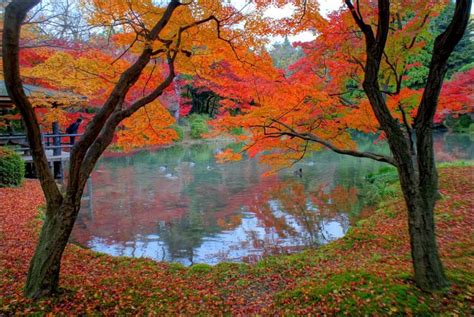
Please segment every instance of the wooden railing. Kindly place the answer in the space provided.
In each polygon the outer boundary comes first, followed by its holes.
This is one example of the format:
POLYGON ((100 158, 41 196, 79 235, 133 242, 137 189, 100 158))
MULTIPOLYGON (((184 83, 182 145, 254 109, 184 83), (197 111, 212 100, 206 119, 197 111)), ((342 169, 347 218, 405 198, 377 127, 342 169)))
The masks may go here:
MULTIPOLYGON (((68 138, 67 141, 71 137, 79 137, 83 134, 42 134, 42 140, 43 146, 45 150, 53 150, 53 155, 60 155, 63 149, 70 149, 73 145, 68 142, 63 144, 62 138, 68 138)), ((26 135, 20 134, 15 135, 0 135, 0 145, 8 145, 13 146, 15 151, 23 153, 24 155, 28 155, 31 150, 29 146, 28 140, 26 135)))

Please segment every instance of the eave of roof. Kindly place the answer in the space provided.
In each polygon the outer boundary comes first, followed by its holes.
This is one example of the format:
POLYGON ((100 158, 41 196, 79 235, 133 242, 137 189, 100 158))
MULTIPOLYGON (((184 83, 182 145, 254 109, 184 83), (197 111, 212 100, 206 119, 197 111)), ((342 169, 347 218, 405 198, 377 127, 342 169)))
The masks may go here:
MULTIPOLYGON (((61 97, 69 97, 77 99, 86 100, 87 97, 78 94, 50 89, 38 86, 25 84, 23 86, 26 95, 30 97, 35 94, 43 95, 48 98, 61 97)), ((7 92, 4 80, 0 80, 0 100, 7 98, 10 100, 7 92)))

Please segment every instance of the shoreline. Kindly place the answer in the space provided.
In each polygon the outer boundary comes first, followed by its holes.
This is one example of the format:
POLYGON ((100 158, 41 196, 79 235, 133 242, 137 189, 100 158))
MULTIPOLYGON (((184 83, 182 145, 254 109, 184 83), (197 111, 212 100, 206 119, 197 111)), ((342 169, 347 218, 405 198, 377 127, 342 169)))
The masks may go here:
POLYGON ((474 166, 440 168, 440 191, 443 197, 438 203, 436 213, 438 242, 447 274, 453 285, 449 292, 430 294, 419 291, 413 284, 411 278, 412 271, 404 206, 399 195, 396 199, 381 202, 377 211, 366 219, 359 221, 346 236, 319 248, 289 255, 269 256, 255 264, 221 263, 215 266, 199 264, 187 268, 171 263, 161 263, 147 259, 109 256, 69 244, 63 258, 60 285, 67 290, 58 297, 33 302, 21 296, 30 258, 34 249, 39 227, 37 207, 44 202, 38 181, 28 181, 20 188, 0 189, 0 215, 3 220, 0 224, 0 233, 3 242, 0 246, 0 314, 26 314, 51 312, 55 314, 102 314, 219 315, 330 314, 372 315, 405 314, 439 314, 454 313, 467 316, 471 311, 474 287, 474 275, 471 268, 474 263, 474 216, 471 209, 474 204, 474 166))

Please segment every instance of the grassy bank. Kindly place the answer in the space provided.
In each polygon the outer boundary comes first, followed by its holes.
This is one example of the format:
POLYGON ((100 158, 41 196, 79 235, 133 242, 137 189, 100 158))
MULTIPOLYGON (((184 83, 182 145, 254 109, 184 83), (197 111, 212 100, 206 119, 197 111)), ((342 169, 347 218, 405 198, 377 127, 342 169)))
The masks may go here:
POLYGON ((318 249, 289 256, 269 257, 254 265, 222 263, 216 266, 198 265, 188 268, 174 264, 158 263, 150 260, 108 256, 69 245, 65 253, 61 273, 63 292, 60 296, 33 303, 21 296, 29 261, 33 253, 39 225, 38 208, 44 202, 38 182, 28 181, 20 188, 0 190, 0 291, 0 314, 23 314, 48 312, 68 314, 101 314, 220 315, 227 314, 260 315, 289 314, 422 315, 442 314, 467 316, 473 312, 474 265, 474 166, 458 166, 440 168, 440 190, 442 197, 437 206, 436 217, 440 252, 452 285, 449 291, 432 294, 422 293, 413 284, 404 205, 400 198, 387 200, 380 204, 377 213, 361 221, 343 238, 318 249))

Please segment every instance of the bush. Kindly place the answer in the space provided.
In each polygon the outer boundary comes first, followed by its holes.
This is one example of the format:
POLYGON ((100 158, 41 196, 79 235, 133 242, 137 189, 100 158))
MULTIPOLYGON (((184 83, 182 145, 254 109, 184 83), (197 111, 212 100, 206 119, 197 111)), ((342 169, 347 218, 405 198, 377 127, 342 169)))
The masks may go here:
POLYGON ((398 191, 397 189, 398 181, 398 175, 397 170, 393 167, 382 167, 376 173, 372 173, 367 176, 360 189, 360 193, 364 198, 364 203, 369 206, 374 206, 384 200, 395 197, 398 191))
POLYGON ((178 138, 173 141, 177 142, 181 142, 184 138, 184 131, 182 127, 176 124, 175 123, 172 127, 173 129, 176 133, 178 137, 178 138))
POLYGON ((23 161, 19 155, 10 149, 4 147, 0 147, 0 187, 8 187, 19 186, 22 182, 24 177, 25 171, 25 166, 23 161))
POLYGON ((447 117, 444 123, 448 128, 454 132, 459 133, 471 132, 471 126, 474 122, 470 117, 469 115, 464 114, 456 118, 454 118, 450 116, 447 117))
POLYGON ((191 137, 195 139, 199 139, 203 137, 201 136, 209 131, 209 130, 207 122, 208 117, 205 115, 191 115, 189 118, 190 125, 191 131, 191 137))
POLYGON ((231 135, 239 136, 244 134, 245 132, 243 128, 241 127, 235 127, 231 129, 230 132, 231 135))

